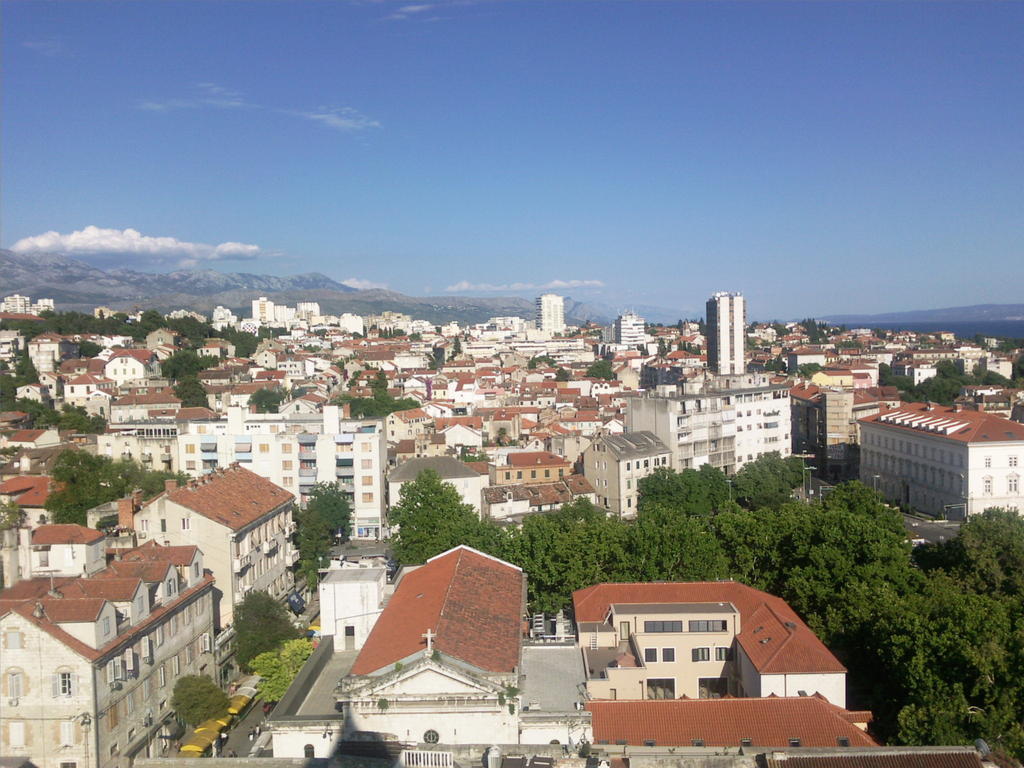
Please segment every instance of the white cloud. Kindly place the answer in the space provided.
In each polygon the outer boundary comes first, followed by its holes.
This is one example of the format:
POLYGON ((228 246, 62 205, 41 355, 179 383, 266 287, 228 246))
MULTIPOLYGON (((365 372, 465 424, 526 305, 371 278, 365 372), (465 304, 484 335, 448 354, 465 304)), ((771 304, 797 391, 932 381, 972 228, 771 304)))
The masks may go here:
POLYGON ((204 261, 231 260, 249 260, 257 258, 262 250, 256 245, 230 241, 214 245, 184 241, 171 237, 157 237, 144 235, 138 231, 130 228, 122 230, 90 226, 65 234, 53 231, 21 239, 11 246, 11 250, 22 253, 43 252, 54 252, 72 256, 137 257, 136 264, 144 260, 154 266, 172 264, 179 267, 192 267, 204 261))
POLYGON ((257 107, 246 102, 241 93, 215 83, 205 82, 195 84, 194 88, 195 92, 192 96, 185 98, 172 98, 161 100, 148 100, 139 103, 138 108, 147 111, 164 112, 181 109, 196 109, 206 107, 221 109, 235 109, 245 107, 257 107))
POLYGON ((296 111, 290 113, 335 129, 345 131, 357 131, 381 126, 379 122, 364 115, 357 110, 349 107, 335 108, 322 107, 311 111, 296 111))
POLYGON ((469 291, 492 292, 500 292, 538 290, 570 289, 589 288, 601 288, 605 286, 604 282, 599 280, 586 280, 574 279, 572 280, 553 280, 543 284, 517 282, 505 284, 473 283, 464 280, 445 288, 445 292, 465 292, 469 291))
POLYGON ((41 55, 49 57, 56 57, 63 53, 64 49, 62 41, 56 38, 46 38, 48 39, 30 40, 23 42, 23 46, 41 55))
POLYGON ((345 280, 340 281, 342 284, 357 290, 384 289, 388 288, 387 284, 359 278, 352 277, 345 280))
POLYGON ((388 15, 383 18, 386 20, 402 20, 414 15, 433 9, 435 4, 429 3, 420 3, 418 4, 408 4, 400 7, 388 15))

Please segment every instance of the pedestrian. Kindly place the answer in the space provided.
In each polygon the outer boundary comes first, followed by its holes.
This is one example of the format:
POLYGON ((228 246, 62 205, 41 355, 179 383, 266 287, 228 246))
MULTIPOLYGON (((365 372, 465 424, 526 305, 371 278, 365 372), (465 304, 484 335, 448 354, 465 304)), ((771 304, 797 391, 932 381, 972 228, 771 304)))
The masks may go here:
POLYGON ((248 733, 248 737, 250 742, 254 741, 256 734, 255 728, 251 728, 248 733))
POLYGON ((257 723, 255 727, 256 736, 258 737, 260 735, 261 731, 261 724, 257 723))

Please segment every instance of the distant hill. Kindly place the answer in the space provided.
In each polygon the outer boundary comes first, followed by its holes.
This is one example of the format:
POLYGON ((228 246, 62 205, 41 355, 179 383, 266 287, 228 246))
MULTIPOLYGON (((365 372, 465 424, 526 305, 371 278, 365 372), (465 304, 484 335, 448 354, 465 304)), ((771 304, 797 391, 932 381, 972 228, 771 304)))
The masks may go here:
MULTIPOLYGON (((126 269, 103 270, 76 259, 54 254, 20 254, 0 248, 0 295, 18 293, 37 298, 53 298, 61 310, 91 311, 94 306, 108 306, 115 309, 152 308, 164 312, 184 308, 208 314, 219 304, 248 317, 252 299, 264 295, 276 302, 292 304, 298 301, 317 301, 326 313, 350 312, 363 315, 391 310, 436 323, 455 321, 462 323, 482 322, 493 316, 534 317, 534 301, 519 297, 414 297, 387 290, 355 290, 317 272, 284 277, 241 273, 223 273, 210 270, 185 270, 162 274, 138 272, 126 269)), ((607 324, 618 314, 614 309, 599 303, 581 302, 566 298, 566 318, 575 324, 591 320, 607 324)), ((635 307, 652 322, 674 322, 686 312, 653 307, 635 307)))
POLYGON ((984 304, 958 307, 924 310, 917 310, 864 315, 829 315, 818 319, 847 325, 881 323, 889 324, 898 323, 953 323, 976 322, 1009 322, 1024 321, 1024 304, 984 304))

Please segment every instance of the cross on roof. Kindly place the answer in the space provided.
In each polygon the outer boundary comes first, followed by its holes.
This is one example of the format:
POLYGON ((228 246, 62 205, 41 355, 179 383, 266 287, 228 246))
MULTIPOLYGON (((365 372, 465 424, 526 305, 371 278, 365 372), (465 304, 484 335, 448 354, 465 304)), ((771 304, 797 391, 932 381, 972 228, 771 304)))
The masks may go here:
POLYGON ((432 642, 436 635, 429 627, 428 630, 421 637, 426 639, 427 650, 430 651, 432 650, 432 642))

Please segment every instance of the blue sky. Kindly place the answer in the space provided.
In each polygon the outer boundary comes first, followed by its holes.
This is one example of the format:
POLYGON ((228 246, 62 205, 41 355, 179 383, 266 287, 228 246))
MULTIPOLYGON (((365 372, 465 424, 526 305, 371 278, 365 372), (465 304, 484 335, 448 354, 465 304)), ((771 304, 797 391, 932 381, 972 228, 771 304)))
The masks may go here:
POLYGON ((382 285, 411 294, 534 294, 547 285, 568 296, 624 307, 655 305, 696 314, 712 290, 743 290, 756 318, 1020 301, 1024 256, 1024 45, 1024 3, 644 2, 220 2, 4 2, 1 245, 63 251, 100 265, 164 271, 179 266, 281 274, 316 271, 359 285, 382 285))

